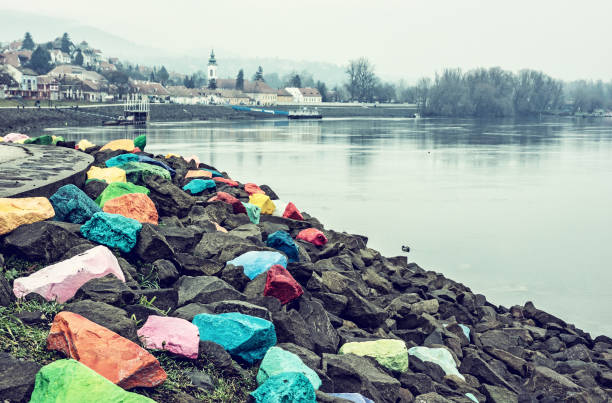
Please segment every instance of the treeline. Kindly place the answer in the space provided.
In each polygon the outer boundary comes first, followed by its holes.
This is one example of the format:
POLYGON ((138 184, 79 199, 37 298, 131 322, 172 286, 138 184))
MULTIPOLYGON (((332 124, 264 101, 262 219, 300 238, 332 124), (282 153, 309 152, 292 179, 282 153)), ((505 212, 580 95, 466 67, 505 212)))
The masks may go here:
POLYGON ((571 113, 592 113, 598 110, 612 110, 612 81, 605 83, 601 80, 597 81, 592 81, 580 80, 566 84, 566 92, 571 101, 571 113))

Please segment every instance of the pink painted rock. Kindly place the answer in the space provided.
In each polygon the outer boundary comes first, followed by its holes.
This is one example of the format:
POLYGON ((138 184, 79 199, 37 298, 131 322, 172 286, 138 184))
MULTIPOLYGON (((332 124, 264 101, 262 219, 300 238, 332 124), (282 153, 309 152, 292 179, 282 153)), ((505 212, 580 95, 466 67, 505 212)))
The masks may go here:
POLYGON ((184 157, 184 160, 188 163, 193 160, 196 164, 196 167, 198 167, 200 163, 200 161, 198 157, 195 155, 193 155, 189 157, 184 157))
POLYGON ((300 285, 284 267, 280 265, 274 265, 268 269, 266 282, 263 294, 265 296, 272 296, 278 299, 283 305, 297 298, 303 294, 303 290, 300 285))
POLYGON ((149 349, 162 349, 187 358, 193 359, 197 359, 200 338, 197 326, 184 319, 172 317, 166 317, 151 315, 137 333, 144 346, 149 349))
POLYGON ((5 143, 6 142, 16 142, 21 140, 25 140, 29 138, 29 136, 25 134, 17 133, 8 133, 10 134, 6 134, 3 138, 5 143))
POLYGON ((325 235, 319 230, 315 228, 310 228, 302 230, 298 234, 296 239, 300 239, 311 243, 317 246, 322 246, 327 243, 327 239, 325 235))
POLYGON ((125 282, 125 278, 117 259, 107 247, 101 245, 93 248, 81 254, 69 259, 44 268, 26 277, 17 278, 14 282, 13 291, 17 298, 21 298, 31 293, 36 293, 42 296, 48 301, 55 300, 61 304, 73 297, 81 286, 92 279, 103 277, 109 274, 114 274, 120 281, 125 282))

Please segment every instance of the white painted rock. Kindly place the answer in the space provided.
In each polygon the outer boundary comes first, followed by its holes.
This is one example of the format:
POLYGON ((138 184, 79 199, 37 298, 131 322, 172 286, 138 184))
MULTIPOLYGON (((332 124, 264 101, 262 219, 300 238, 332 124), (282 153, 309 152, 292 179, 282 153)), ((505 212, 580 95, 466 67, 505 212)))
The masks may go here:
POLYGON ((200 339, 198 327, 184 319, 172 317, 166 317, 151 315, 137 333, 144 346, 149 349, 161 349, 192 359, 197 359, 200 339))
POLYGON ((69 259, 44 268, 26 277, 17 278, 14 282, 13 291, 17 298, 21 298, 31 293, 36 293, 42 296, 48 301, 55 300, 60 303, 64 303, 75 295, 79 288, 90 280, 112 274, 125 283, 125 278, 117 259, 106 246, 97 246, 87 251, 69 259))
POLYGON ((421 346, 413 347, 408 350, 408 354, 416 357, 423 361, 428 361, 437 364, 445 371, 446 375, 454 375, 465 381, 464 377, 457 369, 456 364, 451 353, 444 348, 432 348, 421 346))

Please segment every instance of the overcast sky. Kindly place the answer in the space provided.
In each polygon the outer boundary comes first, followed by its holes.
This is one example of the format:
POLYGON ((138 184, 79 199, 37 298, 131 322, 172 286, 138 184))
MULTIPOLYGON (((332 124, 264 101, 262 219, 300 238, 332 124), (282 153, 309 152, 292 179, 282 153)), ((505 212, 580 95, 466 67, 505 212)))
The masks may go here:
POLYGON ((587 78, 612 80, 612 0, 518 0, 508 1, 486 0, 397 0, 300 0, 216 0, 149 0, 145 1, 115 0, 94 1, 42 0, 15 1, 0 0, 0 7, 73 19, 143 44, 160 48, 175 48, 182 51, 212 46, 225 52, 247 56, 274 56, 299 60, 308 59, 344 64, 351 58, 367 55, 381 75, 395 78, 431 75, 445 67, 460 67, 467 69, 479 66, 499 66, 512 70, 527 68, 540 69, 558 78, 567 79, 587 78))

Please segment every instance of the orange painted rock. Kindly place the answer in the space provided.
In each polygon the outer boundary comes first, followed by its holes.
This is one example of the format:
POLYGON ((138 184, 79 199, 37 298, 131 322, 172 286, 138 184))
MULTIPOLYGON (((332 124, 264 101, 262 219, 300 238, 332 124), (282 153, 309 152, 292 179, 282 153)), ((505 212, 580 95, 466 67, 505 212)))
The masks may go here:
POLYGON ((212 178, 212 173, 208 171, 198 170, 189 170, 185 176, 185 179, 194 178, 212 178))
POLYGON ((124 150, 130 152, 134 151, 134 144, 133 140, 129 139, 120 139, 118 140, 113 140, 101 147, 100 151, 109 150, 124 150))
POLYGON ((226 184, 231 187, 235 187, 239 186, 239 183, 236 181, 229 179, 221 177, 213 177, 213 179, 214 181, 226 184))
POLYGON ((142 223, 150 223, 156 225, 158 224, 158 213, 152 200, 145 193, 129 193, 110 200, 105 203, 103 207, 103 211, 109 213, 122 215, 126 217, 134 219, 142 223))
POLYGON ((77 314, 63 310, 55 316, 47 341, 47 350, 59 350, 69 357, 75 359, 124 389, 129 389, 137 387, 154 387, 164 382, 167 377, 159 362, 155 357, 133 342, 77 314))
POLYGON ((244 186, 245 191, 250 195, 257 194, 265 194, 265 192, 257 185, 253 183, 246 183, 244 186))

